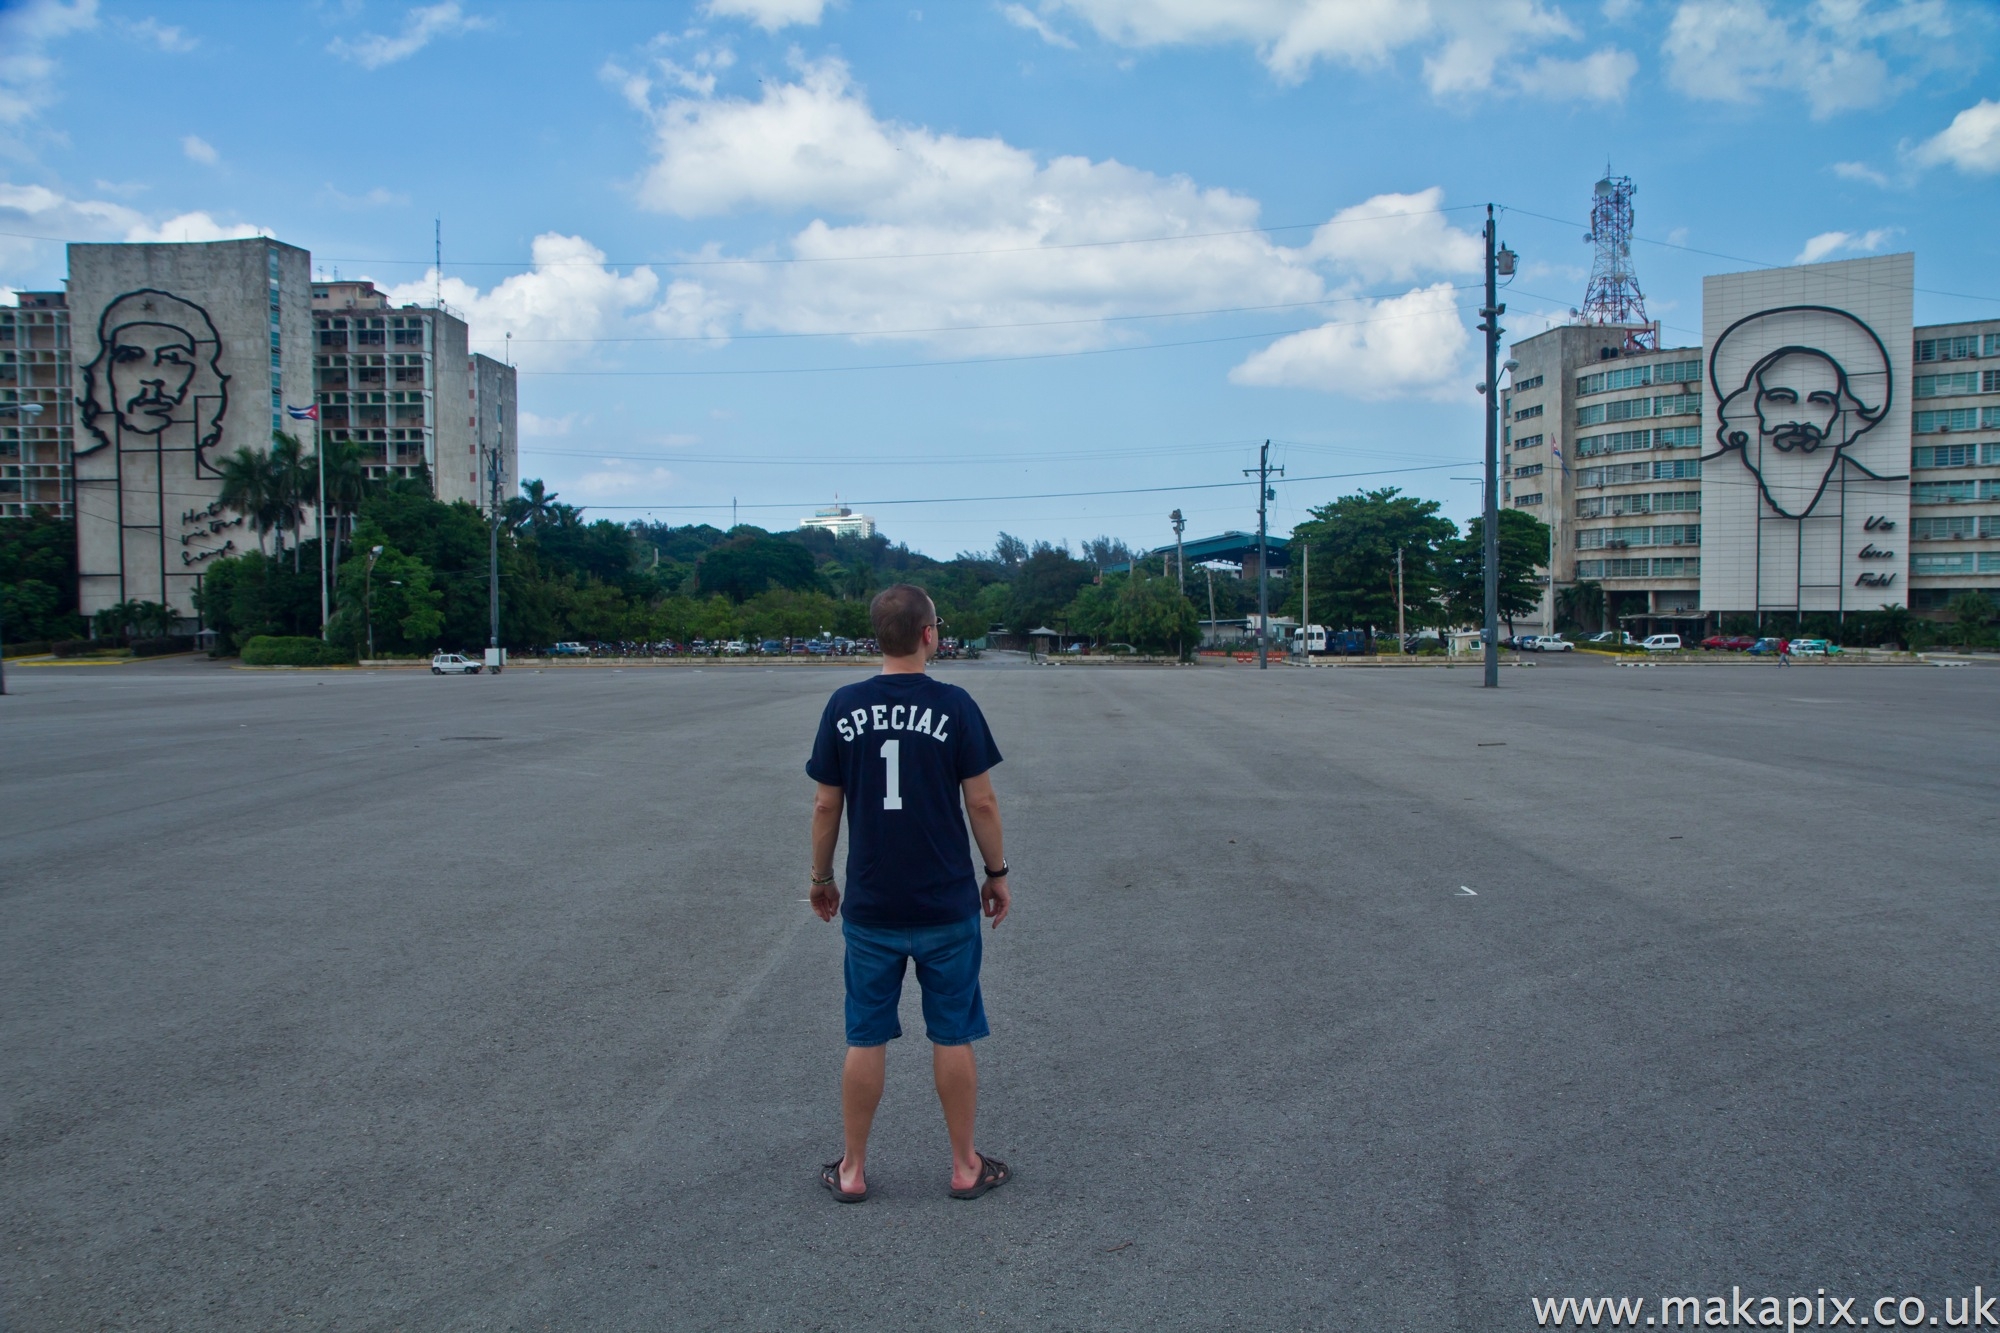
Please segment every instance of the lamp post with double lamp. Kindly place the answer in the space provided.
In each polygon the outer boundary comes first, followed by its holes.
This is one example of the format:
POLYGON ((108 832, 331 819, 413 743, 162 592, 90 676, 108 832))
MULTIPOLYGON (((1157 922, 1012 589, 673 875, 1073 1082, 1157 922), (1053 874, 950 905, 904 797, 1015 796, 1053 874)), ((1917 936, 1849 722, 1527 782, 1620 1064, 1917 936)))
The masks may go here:
MULTIPOLYGON (((32 420, 43 413, 43 405, 37 402, 17 403, 0 404, 0 412, 10 413, 18 419, 24 417, 32 420)), ((5 682, 4 667, 4 631, 0 629, 0 697, 7 693, 5 682)), ((21 454, 17 443, 17 458, 21 454)))
POLYGON ((373 659, 375 655, 375 647, 372 628, 372 569, 384 550, 382 544, 372 547, 365 563, 364 572, 364 611, 369 659, 373 659))

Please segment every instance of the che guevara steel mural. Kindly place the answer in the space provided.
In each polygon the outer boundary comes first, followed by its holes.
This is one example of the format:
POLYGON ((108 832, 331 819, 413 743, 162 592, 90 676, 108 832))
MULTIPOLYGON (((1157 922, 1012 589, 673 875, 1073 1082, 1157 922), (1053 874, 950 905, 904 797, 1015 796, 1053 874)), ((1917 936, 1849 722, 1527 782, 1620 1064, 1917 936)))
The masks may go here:
POLYGON ((222 340, 206 310, 190 301, 153 288, 125 293, 107 305, 99 321, 97 355, 82 371, 81 418, 97 442, 76 450, 80 456, 107 446, 121 447, 121 436, 135 436, 134 444, 147 449, 193 448, 197 456, 197 474, 213 474, 213 465, 206 452, 220 441, 227 404, 228 376, 221 371, 222 340))

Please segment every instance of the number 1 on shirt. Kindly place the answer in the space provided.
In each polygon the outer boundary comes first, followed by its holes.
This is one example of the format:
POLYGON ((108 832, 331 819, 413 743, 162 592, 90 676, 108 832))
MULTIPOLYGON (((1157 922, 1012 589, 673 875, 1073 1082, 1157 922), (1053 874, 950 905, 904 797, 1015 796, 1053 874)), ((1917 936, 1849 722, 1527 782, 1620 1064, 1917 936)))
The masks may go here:
POLYGON ((883 742, 881 756, 886 768, 886 792, 883 803, 884 810, 901 810, 903 806, 900 790, 900 739, 888 739, 883 742))

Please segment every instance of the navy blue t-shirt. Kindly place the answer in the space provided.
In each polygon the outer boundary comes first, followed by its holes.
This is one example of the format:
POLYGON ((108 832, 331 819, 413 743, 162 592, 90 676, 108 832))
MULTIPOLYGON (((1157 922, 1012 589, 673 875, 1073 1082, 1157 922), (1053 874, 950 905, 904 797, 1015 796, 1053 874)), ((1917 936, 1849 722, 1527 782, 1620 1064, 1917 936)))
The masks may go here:
POLYGON ((919 673, 881 674, 836 691, 827 704, 806 771, 817 782, 843 788, 849 839, 844 916, 862 926, 901 927, 953 924, 976 914, 980 907, 967 827, 961 811, 960 782, 987 771, 1002 760, 979 709, 965 690, 919 673))

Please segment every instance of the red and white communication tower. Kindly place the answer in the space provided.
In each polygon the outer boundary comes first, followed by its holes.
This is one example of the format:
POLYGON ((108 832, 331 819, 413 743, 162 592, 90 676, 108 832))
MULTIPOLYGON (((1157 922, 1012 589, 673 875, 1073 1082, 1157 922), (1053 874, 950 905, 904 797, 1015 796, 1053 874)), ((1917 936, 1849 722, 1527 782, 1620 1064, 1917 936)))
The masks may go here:
POLYGON ((1591 233, 1583 238, 1597 248, 1581 316, 1585 323, 1618 327, 1625 331, 1623 349, 1629 352, 1658 350, 1660 327, 1647 317, 1643 295, 1631 263, 1634 185, 1630 177, 1613 176, 1608 165, 1606 176, 1595 184, 1591 215, 1591 233))

